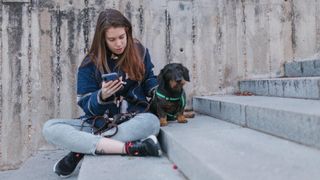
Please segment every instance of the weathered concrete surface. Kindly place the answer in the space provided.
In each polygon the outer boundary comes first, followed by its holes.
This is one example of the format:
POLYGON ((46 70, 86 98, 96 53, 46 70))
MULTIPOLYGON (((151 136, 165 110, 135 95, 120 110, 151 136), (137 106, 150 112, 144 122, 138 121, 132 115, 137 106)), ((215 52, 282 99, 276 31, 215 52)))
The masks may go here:
POLYGON ((280 78, 266 79, 248 80, 240 81, 239 84, 240 92, 250 92, 256 95, 268 96, 287 97, 297 98, 312 99, 320 99, 320 77, 304 77, 302 78, 280 78))
MULTIPOLYGON (((25 179, 40 180, 60 180, 62 179, 58 175, 53 172, 53 167, 56 162, 57 161, 62 157, 68 153, 70 151, 58 149, 56 150, 40 150, 30 157, 22 164, 20 168, 16 170, 4 171, 0 171, 0 179, 3 180, 21 180, 25 179)), ((79 170, 77 169, 75 173, 70 177, 69 176, 68 180, 76 180, 78 177, 79 170)))
POLYGON ((311 179, 317 180, 320 175, 318 168, 320 164, 320 151, 312 148, 301 145, 259 132, 245 128, 210 117, 201 115, 197 115, 186 124, 171 123, 166 127, 162 127, 161 132, 161 138, 162 146, 166 151, 168 156, 187 177, 189 180, 210 180, 214 179, 221 180, 281 180, 288 179, 292 180, 311 179))
MULTIPOLYGON (((127 16, 133 23, 135 36, 139 39, 149 48, 155 67, 156 74, 167 62, 182 62, 189 68, 192 81, 185 86, 188 96, 231 92, 237 89, 237 80, 259 77, 271 77, 283 75, 283 71, 280 67, 287 60, 314 56, 320 50, 319 17, 318 11, 320 4, 319 0, 310 2, 295 0, 282 1, 274 0, 262 0, 258 1, 248 0, 235 1, 223 0, 214 1, 210 0, 185 0, 181 1, 163 0, 145 0, 135 1, 125 0, 117 1, 85 0, 81 1, 71 0, 35 0, 31 1, 23 0, 6 0, 0 2, 0 68, 0 169, 10 169, 16 167, 34 151, 45 143, 40 132, 43 124, 47 119, 55 117, 77 117, 80 112, 76 105, 75 84, 77 67, 90 46, 94 31, 97 16, 100 10, 107 8, 117 8, 127 16)), ((191 98, 188 98, 188 106, 191 106, 191 98)))
POLYGON ((115 155, 111 155, 109 156, 85 156, 78 176, 78 180, 106 179, 125 180, 129 179, 150 180, 161 180, 165 179, 170 180, 184 180, 186 179, 178 169, 174 168, 174 164, 168 160, 165 156, 159 157, 135 157, 115 155))
POLYGON ((293 141, 320 149, 320 113, 319 109, 320 105, 320 100, 311 100, 275 97, 253 96, 213 96, 193 97, 193 107, 195 111, 215 117, 220 119, 264 132, 293 141))

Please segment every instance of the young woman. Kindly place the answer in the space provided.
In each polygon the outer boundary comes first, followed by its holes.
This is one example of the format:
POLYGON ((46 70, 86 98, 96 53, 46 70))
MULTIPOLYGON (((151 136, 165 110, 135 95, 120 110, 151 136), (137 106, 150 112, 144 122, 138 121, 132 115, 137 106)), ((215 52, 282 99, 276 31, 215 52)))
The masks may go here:
POLYGON ((54 166, 54 172, 63 177, 67 177, 71 175, 82 158, 84 154, 125 154, 135 156, 160 156, 161 152, 160 147, 156 138, 160 128, 159 119, 153 114, 144 112, 147 106, 147 97, 152 96, 154 90, 157 85, 157 81, 153 71, 153 67, 148 50, 143 47, 138 41, 133 39, 132 32, 132 24, 119 11, 112 9, 106 9, 99 15, 92 44, 89 52, 82 62, 78 70, 77 87, 77 100, 78 104, 86 114, 79 119, 53 119, 46 122, 43 128, 43 134, 47 141, 54 144, 65 148, 71 151, 70 153, 58 161, 54 166), (96 127, 101 126, 101 121, 93 121, 91 117, 105 116, 112 117, 116 114, 120 113, 120 108, 130 112, 140 112, 129 120, 119 125, 117 133, 110 138, 104 137, 115 132, 114 128, 100 135, 93 135, 92 124, 96 127), (118 73, 119 78, 115 80, 105 81, 101 78, 103 74, 113 73, 114 72, 118 73))

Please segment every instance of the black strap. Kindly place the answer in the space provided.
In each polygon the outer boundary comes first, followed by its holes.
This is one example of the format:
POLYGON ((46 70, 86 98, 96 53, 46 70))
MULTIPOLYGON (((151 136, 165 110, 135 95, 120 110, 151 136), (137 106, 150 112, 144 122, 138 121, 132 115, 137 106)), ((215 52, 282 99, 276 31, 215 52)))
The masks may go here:
POLYGON ((109 135, 105 135, 104 137, 108 138, 112 137, 117 134, 118 130, 118 125, 129 120, 135 116, 137 114, 135 113, 123 113, 121 114, 116 114, 112 119, 104 116, 94 116, 84 120, 81 125, 80 131, 81 130, 82 130, 84 126, 84 123, 90 121, 88 120, 92 120, 91 127, 93 130, 93 132, 92 133, 96 135, 101 134, 113 128, 115 128, 115 132, 113 134, 109 135), (104 122, 104 125, 100 127, 95 127, 95 123, 99 120, 104 122))

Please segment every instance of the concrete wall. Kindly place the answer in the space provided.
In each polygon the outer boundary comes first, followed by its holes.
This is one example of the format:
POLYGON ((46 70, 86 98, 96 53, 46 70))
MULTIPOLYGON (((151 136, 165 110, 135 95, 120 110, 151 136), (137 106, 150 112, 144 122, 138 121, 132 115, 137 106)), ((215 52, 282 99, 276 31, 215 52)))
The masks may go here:
POLYGON ((293 59, 316 56, 320 47, 320 14, 319 16, 320 0, 307 1, 295 0, 141 0, 137 1, 121 0, 2 0, 0 6, 0 157, 0 169, 10 169, 16 167, 40 147, 48 148, 41 134, 41 129, 44 122, 49 119, 62 117, 67 118, 76 117, 81 114, 80 110, 76 105, 75 80, 77 67, 90 45, 99 11, 108 7, 116 8, 123 12, 133 23, 135 36, 143 42, 149 49, 155 65, 156 74, 168 62, 181 62, 189 68, 192 82, 188 84, 186 88, 188 96, 199 95, 207 95, 217 93, 230 93, 237 90, 237 80, 258 77, 273 77, 283 75, 282 64, 293 59))

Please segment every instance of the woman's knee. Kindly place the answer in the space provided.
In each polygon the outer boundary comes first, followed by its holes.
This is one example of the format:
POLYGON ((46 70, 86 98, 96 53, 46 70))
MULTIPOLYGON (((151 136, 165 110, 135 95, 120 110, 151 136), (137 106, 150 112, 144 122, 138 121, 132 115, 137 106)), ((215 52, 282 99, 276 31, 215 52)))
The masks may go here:
POLYGON ((159 133, 160 129, 160 122, 158 118, 158 117, 151 113, 144 113, 144 118, 145 122, 144 122, 148 127, 148 128, 151 132, 151 134, 156 135, 159 133))
POLYGON ((42 132, 43 136, 47 139, 51 136, 54 129, 54 127, 53 127, 56 123, 57 125, 58 119, 52 119, 47 121, 46 121, 44 125, 43 124, 42 132))

